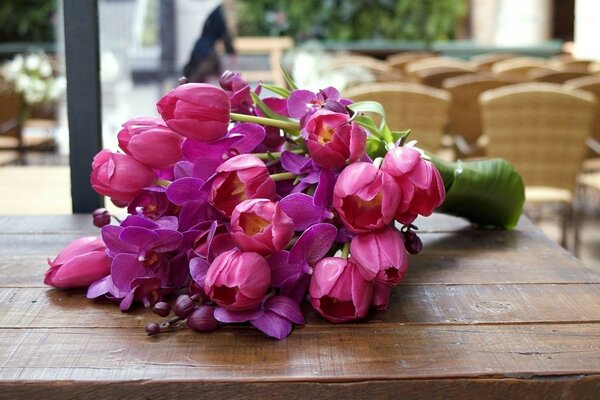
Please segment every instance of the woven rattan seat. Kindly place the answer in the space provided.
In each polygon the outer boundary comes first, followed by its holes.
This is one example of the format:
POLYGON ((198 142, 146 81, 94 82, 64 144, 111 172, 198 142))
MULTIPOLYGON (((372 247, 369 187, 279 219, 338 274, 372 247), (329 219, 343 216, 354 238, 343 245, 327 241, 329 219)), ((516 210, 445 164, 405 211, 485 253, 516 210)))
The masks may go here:
POLYGON ((344 96, 356 101, 376 101, 382 104, 386 111, 386 119, 392 131, 413 130, 409 139, 418 141, 418 146, 430 151, 435 151, 439 149, 441 140, 448 120, 448 110, 450 102, 450 95, 445 90, 437 89, 414 83, 377 83, 353 87, 344 92, 344 96))
POLYGON ((492 157, 500 157, 511 161, 522 176, 529 191, 535 190, 555 193, 546 199, 540 196, 526 198, 526 203, 555 203, 560 207, 563 229, 562 243, 566 247, 568 227, 576 232, 577 228, 572 199, 576 188, 577 178, 585 153, 585 140, 591 131, 596 103, 594 96, 586 91, 565 88, 561 85, 546 83, 523 83, 486 91, 480 97, 482 113, 483 132, 488 138, 486 153, 492 157), (563 195, 557 198, 556 194, 558 190, 563 191, 563 195))

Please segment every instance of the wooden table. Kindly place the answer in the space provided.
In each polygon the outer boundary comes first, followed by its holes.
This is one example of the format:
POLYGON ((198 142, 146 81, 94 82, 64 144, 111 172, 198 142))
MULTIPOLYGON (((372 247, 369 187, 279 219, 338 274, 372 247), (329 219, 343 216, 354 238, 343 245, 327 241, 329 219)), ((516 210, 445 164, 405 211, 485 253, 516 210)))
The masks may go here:
POLYGON ((381 398, 462 399, 600 399, 600 274, 583 266, 525 220, 515 231, 479 231, 457 218, 437 215, 420 223, 425 250, 411 261, 410 273, 394 293, 390 308, 384 313, 374 313, 361 323, 334 325, 325 322, 313 312, 308 312, 306 327, 297 327, 286 340, 273 341, 251 327, 224 327, 208 335, 185 330, 149 338, 142 327, 155 316, 141 309, 124 314, 112 303, 87 301, 82 291, 59 291, 42 286, 46 256, 54 256, 69 240, 94 231, 88 216, 0 217, 0 399, 150 398, 247 399, 377 399, 381 398))

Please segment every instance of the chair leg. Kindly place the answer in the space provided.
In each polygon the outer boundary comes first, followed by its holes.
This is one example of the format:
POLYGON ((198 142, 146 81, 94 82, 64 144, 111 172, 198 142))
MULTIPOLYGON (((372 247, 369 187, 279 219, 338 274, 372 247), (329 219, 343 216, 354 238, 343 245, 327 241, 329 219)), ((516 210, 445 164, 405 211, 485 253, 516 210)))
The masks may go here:
POLYGON ((572 207, 570 202, 561 206, 562 211, 561 212, 561 230, 562 232, 561 237, 561 241, 560 243, 563 248, 569 250, 568 245, 568 233, 569 229, 570 221, 572 217, 572 207))

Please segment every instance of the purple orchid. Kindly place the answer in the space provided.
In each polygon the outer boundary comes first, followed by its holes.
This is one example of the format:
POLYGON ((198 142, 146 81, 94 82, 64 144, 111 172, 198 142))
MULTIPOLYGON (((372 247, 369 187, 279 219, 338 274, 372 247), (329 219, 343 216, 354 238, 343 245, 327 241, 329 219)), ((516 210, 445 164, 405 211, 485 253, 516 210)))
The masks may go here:
POLYGON ((260 125, 252 123, 238 123, 228 132, 226 136, 213 142, 207 143, 191 140, 184 141, 182 148, 184 159, 198 165, 198 161, 203 161, 203 170, 206 170, 205 161, 212 160, 211 165, 218 160, 217 166, 225 160, 236 155, 248 153, 252 152, 265 138, 265 128, 260 125))
POLYGON ((342 99, 338 90, 332 87, 328 87, 316 93, 308 90, 299 89, 292 91, 287 101, 287 107, 289 116, 300 120, 300 126, 304 127, 306 120, 317 111, 324 108, 339 113, 348 113, 345 106, 350 103, 345 99, 342 99))
POLYGON ((326 223, 319 223, 312 226, 305 230, 293 246, 289 252, 284 250, 274 254, 268 260, 271 267, 272 279, 271 283, 273 287, 280 288, 280 293, 290 298, 299 304, 303 301, 307 289, 310 282, 310 276, 313 270, 313 265, 327 254, 335 240, 338 231, 334 225, 326 223))
POLYGON ((291 299, 282 295, 269 297, 264 301, 259 309, 247 311, 230 311, 218 306, 215 310, 214 315, 217 320, 224 323, 241 323, 249 321, 252 325, 266 334, 277 339, 282 339, 288 336, 292 329, 292 323, 303 325, 305 321, 298 304, 291 299))
POLYGON ((128 212, 133 215, 140 215, 154 220, 167 214, 171 205, 165 193, 166 189, 162 187, 148 187, 150 188, 143 189, 132 201, 128 206, 128 212))
POLYGON ((299 179, 299 183, 292 189, 292 193, 301 192, 308 188, 311 185, 319 182, 321 168, 317 165, 309 158, 307 158, 302 155, 296 154, 288 151, 284 151, 281 156, 281 165, 284 170, 298 176, 303 176, 299 179))
POLYGON ((210 188, 210 184, 199 178, 191 177, 183 177, 172 182, 166 189, 166 195, 171 202, 176 205, 181 207, 179 214, 179 229, 182 233, 202 222, 215 220, 220 218, 220 215, 208 201, 208 191, 210 188))
POLYGON ((125 294, 120 306, 122 310, 128 309, 133 299, 142 297, 147 304, 152 301, 147 296, 159 289, 173 287, 171 280, 171 262, 165 253, 177 249, 181 244, 183 238, 182 234, 176 231, 177 227, 176 218, 167 216, 154 222, 138 216, 130 216, 120 226, 108 225, 102 228, 102 236, 107 248, 107 254, 113 258, 110 279, 114 288, 107 286, 108 292, 119 296, 125 294))
POLYGON ((295 230, 299 231, 303 231, 312 225, 334 217, 332 211, 331 213, 333 189, 335 182, 335 176, 333 172, 329 170, 321 170, 319 177, 319 182, 313 196, 303 193, 293 193, 285 197, 280 201, 280 205, 283 211, 293 220, 295 230))
MULTIPOLYGON (((233 112, 250 115, 253 114, 254 108, 250 87, 247 81, 243 79, 241 73, 235 73, 231 71, 225 71, 221 77, 220 82, 221 87, 226 91, 230 98, 231 104, 231 111, 233 112)), ((260 93, 260 84, 255 91, 256 95, 260 93)))

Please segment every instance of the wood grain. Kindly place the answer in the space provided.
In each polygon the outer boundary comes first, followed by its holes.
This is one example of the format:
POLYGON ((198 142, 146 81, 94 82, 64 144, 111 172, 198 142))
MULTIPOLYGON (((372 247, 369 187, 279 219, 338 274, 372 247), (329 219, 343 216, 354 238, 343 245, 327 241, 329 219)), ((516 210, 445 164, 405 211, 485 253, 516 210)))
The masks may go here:
POLYGON ((280 399, 313 398, 326 399, 449 398, 596 399, 600 389, 600 273, 590 270, 539 232, 524 218, 514 231, 481 230, 458 218, 436 214, 419 224, 425 249, 419 256, 411 257, 409 273, 401 285, 394 290, 388 311, 371 313, 365 320, 352 324, 330 325, 305 305, 307 324, 282 341, 271 340, 248 325, 231 325, 205 335, 182 328, 151 338, 142 331, 146 321, 160 319, 141 307, 122 314, 113 302, 86 300, 84 290, 63 291, 42 287, 47 257, 54 257, 69 241, 86 234, 99 234, 86 216, 0 217, 0 399, 28 398, 69 399, 88 397, 112 399, 152 399, 199 396, 205 399, 280 399))

